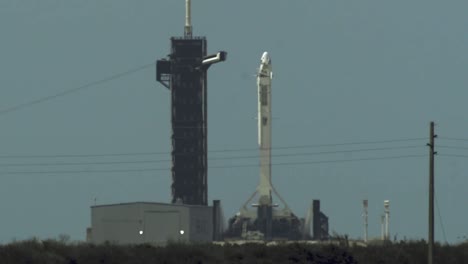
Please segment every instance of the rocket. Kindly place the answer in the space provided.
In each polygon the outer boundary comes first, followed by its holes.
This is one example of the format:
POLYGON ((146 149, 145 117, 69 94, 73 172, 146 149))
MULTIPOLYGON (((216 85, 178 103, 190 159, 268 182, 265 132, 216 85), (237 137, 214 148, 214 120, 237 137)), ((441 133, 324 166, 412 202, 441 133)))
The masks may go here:
POLYGON ((271 114, 271 85, 273 76, 271 59, 268 52, 264 52, 260 60, 260 67, 257 76, 258 100, 258 142, 260 154, 260 181, 256 191, 259 195, 259 205, 272 205, 272 198, 271 194, 272 190, 271 175, 271 141, 272 121, 271 114))
POLYGON ((258 139, 260 166, 260 181, 255 191, 240 209, 239 216, 250 218, 256 218, 256 212, 250 210, 247 206, 251 202, 253 207, 277 207, 280 205, 273 202, 273 195, 281 201, 283 207, 273 211, 273 216, 278 217, 288 217, 293 213, 272 184, 271 168, 272 130, 272 116, 271 112, 272 106, 272 80, 273 76, 272 67, 272 62, 268 52, 264 52, 261 57, 260 64, 257 75, 258 113, 258 139), (255 197, 259 197, 257 201, 253 201, 255 197))
POLYGON ((281 233, 290 228, 292 234, 297 231, 300 223, 299 219, 295 216, 284 200, 272 184, 272 163, 271 159, 272 141, 272 80, 273 76, 272 67, 272 62, 268 52, 263 52, 260 61, 260 66, 257 73, 256 78, 258 101, 258 140, 260 173, 259 184, 252 194, 242 206, 239 211, 234 217, 230 219, 230 232, 239 233, 242 238, 248 237, 249 230, 255 230, 261 232, 267 240, 271 239, 275 235, 281 237, 281 233), (274 203, 273 195, 276 201, 281 203, 274 203))

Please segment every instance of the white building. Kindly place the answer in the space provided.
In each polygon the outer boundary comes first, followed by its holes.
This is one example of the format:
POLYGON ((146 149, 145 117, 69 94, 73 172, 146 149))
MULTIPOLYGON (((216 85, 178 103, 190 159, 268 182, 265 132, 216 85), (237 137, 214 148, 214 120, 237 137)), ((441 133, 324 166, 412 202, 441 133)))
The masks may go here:
POLYGON ((91 226, 87 231, 87 241, 94 243, 101 243, 108 242, 122 244, 130 244, 149 243, 157 245, 163 245, 171 241, 176 242, 211 242, 213 238, 213 206, 199 206, 180 204, 171 204, 147 202, 128 203, 91 206, 91 226))

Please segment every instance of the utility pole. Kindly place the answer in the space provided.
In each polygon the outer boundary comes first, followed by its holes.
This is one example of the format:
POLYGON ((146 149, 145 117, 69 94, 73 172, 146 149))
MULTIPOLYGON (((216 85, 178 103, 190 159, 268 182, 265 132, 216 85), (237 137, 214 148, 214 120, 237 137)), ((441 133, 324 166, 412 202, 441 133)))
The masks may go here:
POLYGON ((364 227, 364 242, 367 243, 368 241, 368 200, 366 199, 364 200, 363 201, 363 209, 364 227))
POLYGON ((428 223, 429 227, 428 234, 428 264, 433 264, 434 252, 434 157, 437 153, 435 150, 435 138, 438 136, 434 134, 434 122, 430 122, 430 143, 426 144, 429 146, 429 216, 428 223))

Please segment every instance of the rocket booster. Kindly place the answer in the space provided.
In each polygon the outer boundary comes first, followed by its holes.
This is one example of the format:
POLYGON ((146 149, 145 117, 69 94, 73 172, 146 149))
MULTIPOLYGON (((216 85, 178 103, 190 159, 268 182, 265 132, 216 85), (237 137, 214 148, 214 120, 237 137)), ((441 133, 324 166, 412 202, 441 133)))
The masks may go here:
POLYGON ((264 205, 271 205, 272 201, 271 164, 271 132, 272 128, 271 123, 271 83, 273 74, 272 73, 272 64, 268 52, 264 52, 261 58, 261 62, 257 77, 258 99, 258 141, 260 152, 260 182, 257 191, 259 194, 259 204, 264 205))
POLYGON ((279 199, 284 206, 283 208, 270 211, 274 217, 281 217, 289 220, 293 213, 272 184, 271 173, 272 125, 272 113, 271 115, 272 95, 271 85, 273 76, 272 69, 272 62, 268 52, 264 52, 261 57, 260 64, 257 75, 258 111, 258 139, 260 162, 260 180, 256 190, 244 204, 240 209, 239 216, 246 218, 255 219, 260 216, 263 220, 265 211, 251 211, 246 206, 251 202, 252 207, 265 208, 279 207, 279 204, 273 203, 273 196, 279 199), (258 202, 253 201, 254 197, 258 197, 258 202))

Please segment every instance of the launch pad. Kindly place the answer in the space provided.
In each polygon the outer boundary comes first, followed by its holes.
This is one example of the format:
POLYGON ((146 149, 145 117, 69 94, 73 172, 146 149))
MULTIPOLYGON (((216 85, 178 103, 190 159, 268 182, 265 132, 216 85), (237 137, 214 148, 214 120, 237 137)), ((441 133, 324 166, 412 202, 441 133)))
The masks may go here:
POLYGON ((224 220, 219 200, 213 200, 213 206, 208 206, 208 193, 207 124, 208 120, 207 109, 207 72, 211 65, 226 60, 227 53, 222 51, 207 56, 207 41, 205 37, 194 37, 191 22, 191 0, 186 0, 186 17, 184 31, 184 36, 170 38, 171 49, 169 56, 156 62, 156 80, 169 90, 171 95, 171 121, 172 165, 171 204, 142 202, 96 206, 92 207, 92 227, 88 229, 89 241, 96 243, 111 241, 119 243, 154 243, 161 244, 174 239, 183 242, 202 242, 226 240, 301 240, 306 239, 323 240, 328 238, 328 219, 320 210, 320 201, 314 201, 305 218, 298 219, 272 184, 271 175, 272 164, 271 159, 272 142, 271 87, 273 77, 271 57, 265 51, 260 60, 260 66, 257 76, 258 100, 258 137, 260 168, 260 177, 259 184, 254 192, 241 207, 238 213, 229 220, 227 230, 223 228, 224 220))
POLYGON ((268 52, 264 52, 261 57, 259 70, 257 74, 258 116, 258 138, 260 169, 260 173, 259 184, 255 191, 243 205, 237 214, 229 220, 228 231, 224 234, 228 238, 236 238, 258 240, 299 240, 307 237, 310 230, 305 227, 306 223, 310 225, 311 221, 301 220, 295 215, 275 188, 272 183, 271 171, 272 163, 271 159, 272 141, 272 81, 273 77, 272 62, 268 52), (273 197, 276 197, 281 203, 281 205, 273 203, 273 197))

